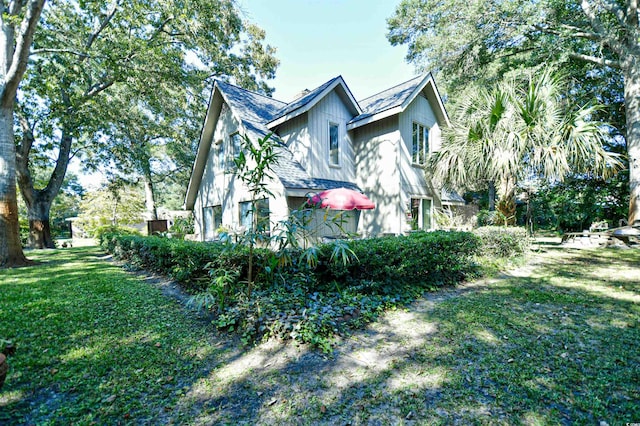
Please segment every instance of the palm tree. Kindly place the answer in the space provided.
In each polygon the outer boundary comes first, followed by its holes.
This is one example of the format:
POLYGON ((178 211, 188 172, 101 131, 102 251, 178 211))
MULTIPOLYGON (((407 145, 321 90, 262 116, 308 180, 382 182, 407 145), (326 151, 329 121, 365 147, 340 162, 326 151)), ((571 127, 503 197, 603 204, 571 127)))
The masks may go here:
POLYGON ((549 69, 545 69, 522 84, 514 80, 509 80, 490 90, 482 88, 465 99, 456 110, 452 126, 444 131, 442 149, 430 157, 427 169, 435 181, 453 189, 466 190, 476 188, 480 185, 497 185, 500 198, 496 208, 504 216, 505 224, 515 224, 515 196, 518 183, 527 177, 536 176, 549 180, 562 181, 569 173, 590 173, 605 177, 622 166, 617 154, 606 151, 602 144, 605 136, 603 123, 595 122, 590 119, 600 106, 590 106, 572 107, 563 92, 566 83, 549 69))

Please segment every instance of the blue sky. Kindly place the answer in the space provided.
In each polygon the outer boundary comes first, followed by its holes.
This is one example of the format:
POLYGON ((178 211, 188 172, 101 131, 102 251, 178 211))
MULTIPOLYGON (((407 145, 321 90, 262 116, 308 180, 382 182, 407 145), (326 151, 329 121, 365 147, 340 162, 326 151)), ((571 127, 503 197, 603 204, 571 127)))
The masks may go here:
POLYGON ((358 100, 410 79, 415 75, 414 67, 405 62, 406 46, 392 47, 386 38, 387 29, 386 18, 392 16, 399 0, 238 0, 246 18, 266 31, 266 42, 277 48, 276 57, 281 61, 274 80, 269 84, 276 89, 274 98, 288 102, 303 89, 312 89, 338 75, 342 75, 354 95, 358 100))

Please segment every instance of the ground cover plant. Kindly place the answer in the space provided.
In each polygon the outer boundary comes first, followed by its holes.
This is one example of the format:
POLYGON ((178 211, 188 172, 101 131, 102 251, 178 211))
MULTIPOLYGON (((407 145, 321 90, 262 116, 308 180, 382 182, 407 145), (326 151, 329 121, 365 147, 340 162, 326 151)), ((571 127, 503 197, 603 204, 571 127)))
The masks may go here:
POLYGON ((0 321, 3 337, 17 343, 16 354, 8 359, 12 369, 0 394, 0 424, 138 424, 171 423, 195 425, 212 424, 594 424, 622 424, 640 419, 640 326, 640 253, 636 250, 568 250, 552 247, 533 254, 530 265, 494 279, 477 281, 427 294, 406 309, 388 311, 367 327, 339 340, 330 358, 311 348, 274 341, 249 348, 229 335, 216 333, 208 321, 196 320, 195 314, 162 294, 142 275, 134 275, 101 258, 104 254, 93 248, 47 251, 31 255, 42 263, 32 268, 0 271, 0 321))
POLYGON ((273 337, 309 343, 329 353, 336 338, 375 319, 383 310, 406 305, 426 291, 445 285, 452 285, 479 273, 473 258, 479 249, 479 239, 469 232, 419 232, 408 236, 376 238, 352 241, 339 241, 305 249, 289 247, 277 251, 240 244, 179 241, 164 238, 114 234, 102 236, 103 247, 130 265, 151 270, 177 278, 184 288, 196 292, 192 299, 192 305, 213 313, 213 323, 219 330, 239 332, 246 344, 273 337))

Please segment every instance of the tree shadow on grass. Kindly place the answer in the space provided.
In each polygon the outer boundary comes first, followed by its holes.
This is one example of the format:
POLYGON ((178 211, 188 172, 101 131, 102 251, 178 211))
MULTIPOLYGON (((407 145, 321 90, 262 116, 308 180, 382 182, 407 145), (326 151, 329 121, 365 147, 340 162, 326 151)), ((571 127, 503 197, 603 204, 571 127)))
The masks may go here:
MULTIPOLYGON (((48 301, 38 306, 43 314, 27 317, 37 322, 30 332, 13 323, 7 328, 28 345, 20 357, 16 356, 4 404, 0 393, 0 413, 13 412, 26 423, 61 422, 135 423, 228 424, 339 424, 596 423, 603 419, 610 424, 631 422, 640 417, 639 304, 624 290, 608 286, 604 280, 591 280, 591 270, 573 271, 574 263, 558 258, 544 265, 542 272, 434 293, 405 310, 394 311, 341 342, 331 358, 304 347, 273 342, 247 349, 223 336, 212 337, 213 331, 172 300, 154 296, 150 302, 139 296, 150 289, 128 282, 110 293, 106 282, 97 286, 105 291, 81 290, 71 305, 57 304, 45 294, 31 296, 30 303, 48 301), (64 323, 49 315, 69 315, 64 323)), ((26 319, 21 305, 8 314, 0 313, 4 322, 14 314, 18 321, 26 319)), ((607 260, 633 272, 626 260, 607 260)), ((94 274, 103 274, 102 266, 92 265, 94 274)), ((72 291, 56 281, 59 292, 72 291)), ((0 415, 0 422, 16 418, 0 415)))
POLYGON ((585 288, 564 288, 564 278, 553 276, 563 267, 551 263, 552 273, 545 272, 543 277, 515 277, 453 293, 453 297, 435 297, 419 302, 407 312, 394 312, 339 345, 333 359, 300 349, 286 360, 274 365, 266 362, 250 364, 239 374, 222 377, 218 369, 200 380, 181 401, 176 413, 189 413, 194 424, 383 424, 552 423, 557 424, 630 422, 640 417, 639 364, 640 331, 637 322, 639 315, 637 302, 620 297, 618 289, 608 289, 611 294, 591 291, 590 275, 584 274, 585 288))
POLYGON ((114 266, 97 259, 96 252, 90 250, 45 262, 29 270, 2 272, 0 286, 3 298, 0 302, 0 321, 3 325, 3 336, 17 343, 17 353, 9 359, 10 371, 0 397, 0 424, 85 423, 114 424, 122 422, 147 423, 161 423, 185 391, 199 378, 208 374, 220 364, 232 362, 243 353, 236 339, 212 338, 213 331, 175 301, 162 296, 158 291, 114 266))

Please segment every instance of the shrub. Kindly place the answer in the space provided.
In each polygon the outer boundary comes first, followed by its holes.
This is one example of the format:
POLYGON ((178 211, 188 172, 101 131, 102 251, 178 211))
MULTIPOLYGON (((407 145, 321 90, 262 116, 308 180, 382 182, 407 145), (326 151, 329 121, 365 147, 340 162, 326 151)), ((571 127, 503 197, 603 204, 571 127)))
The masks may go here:
POLYGON ((486 226, 475 229, 473 232, 480 240, 482 248, 482 253, 487 256, 506 258, 523 255, 529 250, 530 242, 526 229, 521 227, 486 226))
POLYGON ((394 236, 351 241, 350 248, 359 261, 348 264, 331 264, 329 260, 334 248, 333 243, 320 246, 318 273, 322 284, 326 285, 335 281, 367 287, 367 292, 378 294, 389 294, 406 285, 422 288, 427 288, 457 283, 477 272, 472 258, 479 246, 479 241, 473 234, 465 232, 418 232, 405 236, 394 236))
MULTIPOLYGON (((188 291, 202 291, 208 287, 209 270, 238 271, 240 281, 246 280, 248 268, 248 248, 244 246, 218 243, 206 243, 163 238, 155 236, 145 237, 137 235, 125 235, 109 233, 104 233, 100 241, 101 246, 118 258, 126 261, 136 266, 154 271, 172 277, 182 285, 188 291)), ((256 249, 254 254, 257 270, 264 271, 274 255, 271 251, 264 249, 256 249)), ((268 274, 263 272, 256 277, 257 284, 264 284, 268 274)))
POLYGON ((106 225, 95 228, 93 232, 93 237, 97 240, 99 245, 103 246, 103 241, 105 238, 112 237, 118 235, 122 236, 129 235, 141 235, 140 232, 132 228, 115 226, 113 225, 106 225))
POLYGON ((101 245, 117 257, 135 265, 174 277, 187 290, 198 294, 191 299, 194 305, 208 309, 214 314, 213 324, 219 329, 238 332, 247 343, 269 337, 291 339, 311 344, 329 353, 336 335, 371 321, 383 310, 412 301, 426 289, 457 282, 477 272, 472 259, 479 246, 479 239, 469 232, 417 232, 409 236, 376 238, 346 242, 341 240, 310 249, 288 248, 277 253, 270 250, 254 248, 255 271, 259 271, 251 298, 247 297, 245 282, 248 270, 249 250, 247 246, 219 243, 207 243, 131 235, 104 234, 101 245))

